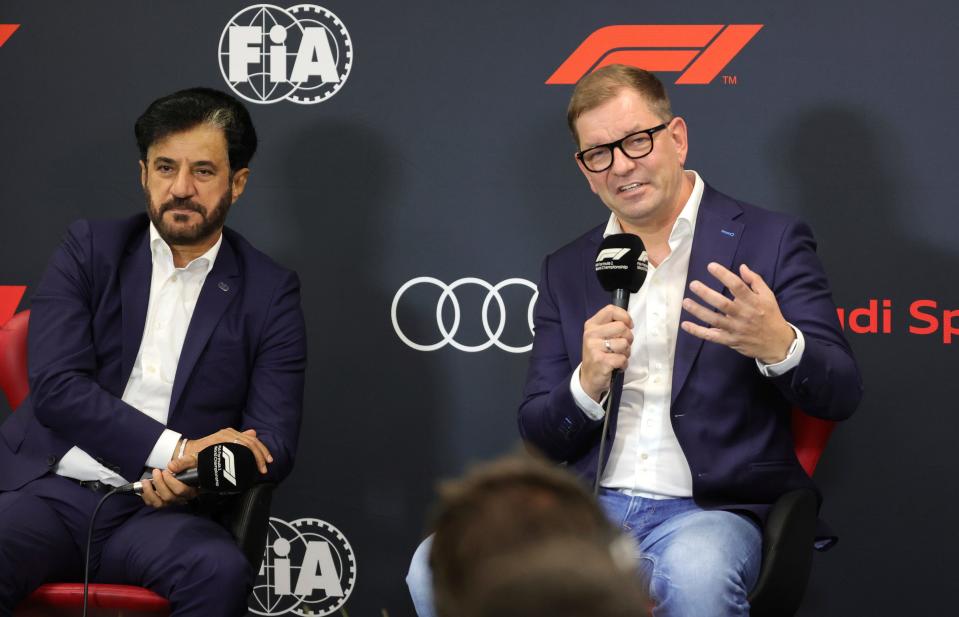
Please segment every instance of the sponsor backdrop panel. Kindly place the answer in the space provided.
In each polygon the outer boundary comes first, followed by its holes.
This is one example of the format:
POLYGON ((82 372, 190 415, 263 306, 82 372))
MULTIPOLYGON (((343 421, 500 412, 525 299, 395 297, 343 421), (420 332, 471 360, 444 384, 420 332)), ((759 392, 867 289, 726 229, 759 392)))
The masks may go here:
POLYGON ((867 391, 859 414, 837 431, 816 474, 827 496, 823 512, 843 538, 836 550, 817 557, 802 615, 899 614, 942 614, 957 562, 951 516, 957 500, 951 444, 959 427, 955 414, 959 299, 954 281, 959 255, 954 238, 959 218, 950 176, 957 90, 953 36, 959 9, 947 2, 857 3, 676 2, 410 3, 321 0, 319 5, 255 5, 251 2, 69 3, 8 1, 0 9, 0 320, 29 307, 32 288, 67 224, 78 217, 119 217, 142 209, 131 123, 151 99, 192 84, 228 88, 229 78, 249 104, 262 140, 247 192, 230 214, 230 225, 301 276, 310 340, 308 392, 297 468, 277 494, 267 562, 272 582, 261 579, 249 606, 260 614, 411 615, 402 576, 424 528, 435 481, 516 446, 515 420, 531 338, 528 317, 542 256, 605 218, 605 211, 578 174, 564 120, 569 83, 604 58, 656 64, 691 132, 690 166, 720 191, 808 219, 817 233, 844 324, 862 365, 867 391))

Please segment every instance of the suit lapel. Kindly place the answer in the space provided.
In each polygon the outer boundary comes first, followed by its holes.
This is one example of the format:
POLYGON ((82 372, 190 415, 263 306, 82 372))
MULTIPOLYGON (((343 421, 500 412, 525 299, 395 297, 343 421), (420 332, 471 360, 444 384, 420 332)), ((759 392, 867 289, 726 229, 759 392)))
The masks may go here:
POLYGON ((119 278, 121 290, 122 354, 122 378, 120 383, 124 385, 128 382, 142 339, 148 305, 152 273, 152 257, 149 245, 149 234, 145 228, 133 243, 120 267, 119 278))
MULTIPOLYGON (((735 220, 742 212, 741 208, 733 201, 706 185, 699 208, 691 253, 684 296, 703 304, 701 300, 688 290, 688 284, 697 279, 721 294, 726 288, 706 270, 709 262, 716 262, 731 270, 744 225, 735 220)), ((671 399, 674 404, 689 375, 691 368, 703 345, 703 340, 687 333, 680 327, 677 336, 673 371, 672 394, 671 399)), ((682 311, 680 319, 705 325, 686 311, 682 311)))
POLYGON ((582 262, 584 266, 583 275, 585 279, 584 292, 584 302, 585 314, 583 321, 591 317, 603 307, 610 303, 611 297, 609 293, 605 291, 599 283, 595 270, 595 262, 599 246, 603 238, 605 226, 600 228, 590 237, 588 242, 584 245, 582 262))
POLYGON ((234 251, 225 235, 214 265, 204 283, 197 301, 180 355, 173 387, 169 409, 171 420, 177 411, 180 397, 197 361, 225 310, 238 294, 242 283, 234 251))

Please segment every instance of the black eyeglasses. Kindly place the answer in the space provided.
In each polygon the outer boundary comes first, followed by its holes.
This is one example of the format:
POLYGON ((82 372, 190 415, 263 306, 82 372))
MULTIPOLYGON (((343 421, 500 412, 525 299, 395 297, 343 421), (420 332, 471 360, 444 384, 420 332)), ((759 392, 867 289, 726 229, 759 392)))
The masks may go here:
POLYGON ((653 135, 667 127, 667 122, 657 126, 630 134, 616 141, 596 146, 576 153, 576 158, 581 161, 587 170, 596 173, 605 171, 612 166, 614 158, 614 148, 618 148, 628 157, 632 159, 643 158, 652 152, 654 144, 653 135))

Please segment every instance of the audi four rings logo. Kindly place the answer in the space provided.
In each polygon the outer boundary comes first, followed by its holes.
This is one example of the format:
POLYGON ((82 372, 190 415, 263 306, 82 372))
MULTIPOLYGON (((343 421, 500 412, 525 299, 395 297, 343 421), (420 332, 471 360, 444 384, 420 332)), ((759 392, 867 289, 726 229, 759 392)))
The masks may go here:
POLYGON ((500 291, 507 287, 516 285, 526 287, 533 291, 532 297, 524 311, 531 337, 534 331, 533 320, 533 311, 538 294, 535 284, 523 278, 509 278, 495 285, 474 277, 461 278, 449 284, 433 277, 421 276, 408 281, 395 294, 391 308, 392 323, 398 337, 408 346, 419 351, 434 351, 448 344, 461 351, 468 352, 481 352, 495 345, 500 349, 512 353, 523 353, 532 349, 532 342, 522 346, 512 346, 500 340, 506 326, 508 312, 505 301, 500 291), (397 310, 403 296, 410 288, 422 284, 436 286, 442 291, 437 302, 435 313, 440 339, 434 342, 418 342, 411 340, 400 326, 397 314, 397 310), (455 290, 465 285, 476 285, 488 291, 480 309, 483 329, 487 337, 485 342, 475 345, 467 345, 456 340, 461 321, 461 306, 455 290), (453 322, 449 328, 444 322, 443 311, 447 303, 451 305, 453 313, 453 322), (494 329, 491 324, 490 309, 494 301, 498 309, 499 319, 494 329))
POLYGON ((267 104, 285 100, 300 104, 315 104, 330 98, 343 86, 349 75, 353 62, 352 42, 344 25, 330 10, 312 4, 299 4, 286 9, 271 4, 256 4, 242 10, 231 18, 221 35, 219 45, 219 63, 223 77, 237 95, 249 102, 267 104))

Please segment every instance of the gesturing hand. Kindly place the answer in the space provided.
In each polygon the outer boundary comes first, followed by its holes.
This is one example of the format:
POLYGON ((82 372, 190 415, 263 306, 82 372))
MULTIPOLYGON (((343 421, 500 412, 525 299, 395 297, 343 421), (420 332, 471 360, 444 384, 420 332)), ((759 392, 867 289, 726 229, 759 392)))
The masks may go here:
POLYGON ((709 309, 689 298, 683 299, 683 308, 710 326, 706 327, 684 320, 681 325, 684 331, 705 340, 725 345, 748 357, 754 358, 765 364, 773 364, 784 360, 796 334, 783 317, 775 296, 760 275, 750 270, 745 263, 740 266, 740 276, 717 263, 710 263, 706 269, 732 293, 733 298, 729 299, 696 279, 689 284, 689 289, 716 310, 709 309))

